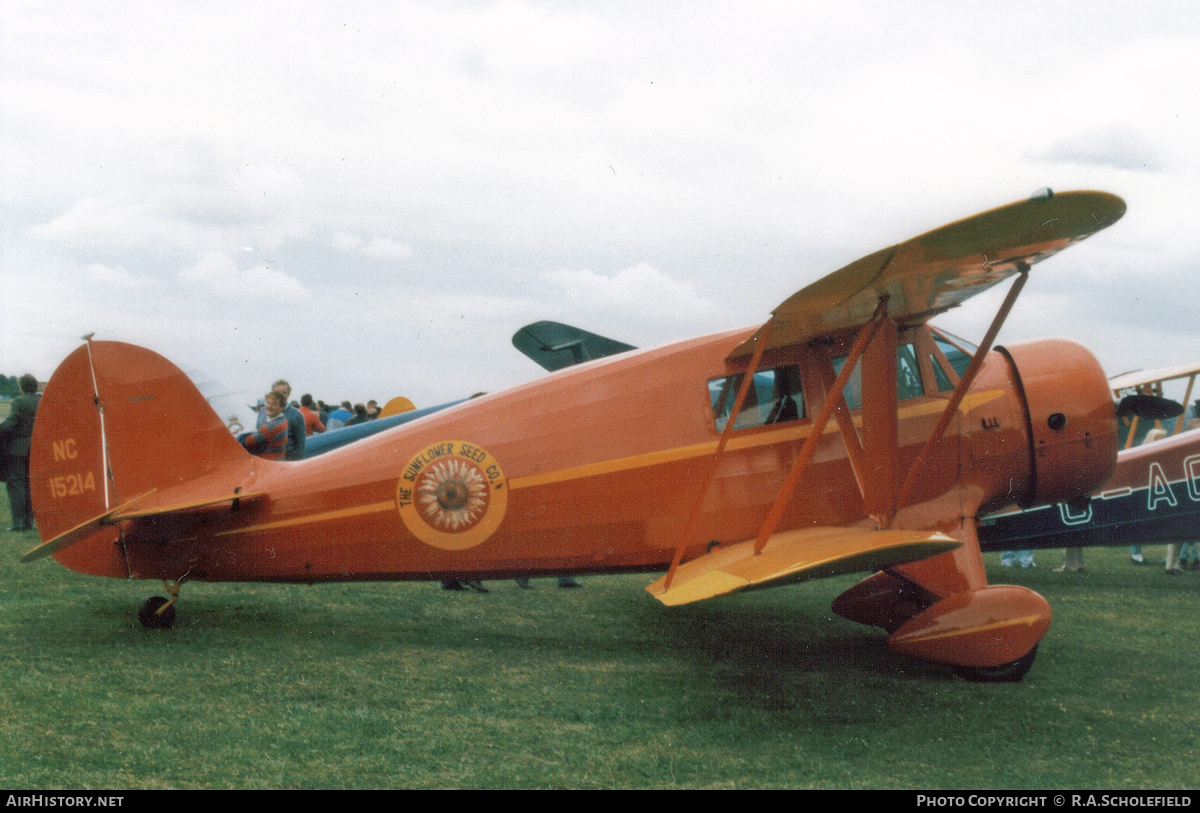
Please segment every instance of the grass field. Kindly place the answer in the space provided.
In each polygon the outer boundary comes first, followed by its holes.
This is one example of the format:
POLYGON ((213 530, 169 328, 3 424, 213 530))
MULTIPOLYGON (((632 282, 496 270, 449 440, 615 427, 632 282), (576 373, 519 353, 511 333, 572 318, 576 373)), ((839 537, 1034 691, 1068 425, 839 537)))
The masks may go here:
MULTIPOLYGON (((887 654, 881 632, 831 617, 829 602, 855 578, 842 578, 666 610, 642 591, 650 576, 587 577, 581 590, 563 590, 547 579, 524 591, 511 582, 492 582, 490 594, 443 591, 429 583, 300 586, 186 584, 175 629, 144 631, 135 610, 160 584, 83 578, 48 560, 22 566, 17 559, 37 538, 0 531, 0 785, 10 789, 273 788, 628 788, 1193 789, 1198 787, 1200 572, 1169 579, 1156 567, 1132 567, 1125 549, 1087 550, 1088 575, 1055 574, 1059 551, 1039 552, 1037 568, 1009 570, 987 556, 991 581, 1026 584, 1049 598, 1056 618, 1031 672, 1023 683, 983 685, 961 681, 948 669, 887 654)), ((8 510, 0 488, 0 519, 7 526, 8 510)))

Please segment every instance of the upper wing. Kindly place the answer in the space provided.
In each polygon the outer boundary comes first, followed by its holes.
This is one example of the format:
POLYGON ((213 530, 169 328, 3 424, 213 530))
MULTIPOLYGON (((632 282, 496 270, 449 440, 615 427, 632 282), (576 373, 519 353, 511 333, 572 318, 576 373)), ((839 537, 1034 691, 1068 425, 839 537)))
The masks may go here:
POLYGON ((512 341, 515 347, 546 370, 553 371, 584 362, 636 349, 633 346, 567 325, 551 321, 540 321, 523 327, 513 336, 512 341))
MULTIPOLYGON (((797 292, 775 309, 765 349, 788 346, 834 331, 860 326, 869 320, 881 297, 888 297, 888 315, 899 322, 922 321, 955 306, 1017 272, 1020 266, 1033 264, 1116 222, 1125 213, 1125 204, 1119 197, 1103 192, 1083 191, 1041 195, 964 219, 864 257, 797 292)), ((751 355, 762 330, 733 350, 730 359, 751 355)))
POLYGON ((1109 378, 1109 387, 1115 392, 1148 384, 1162 382, 1189 377, 1200 374, 1200 363, 1192 363, 1170 367, 1135 371, 1109 378))

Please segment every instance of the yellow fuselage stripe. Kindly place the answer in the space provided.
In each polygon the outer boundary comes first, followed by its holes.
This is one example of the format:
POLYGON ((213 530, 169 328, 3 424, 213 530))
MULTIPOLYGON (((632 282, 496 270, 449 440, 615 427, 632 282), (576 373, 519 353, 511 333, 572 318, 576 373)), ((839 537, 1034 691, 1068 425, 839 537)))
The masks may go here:
MULTIPOLYGON (((663 450, 521 477, 508 479, 508 488, 515 490, 655 466, 710 455, 716 450, 718 442, 714 440, 703 443, 663 450)), ((221 536, 310 524, 355 516, 396 510, 395 502, 389 501, 319 513, 217 533, 221 536)), ((811 423, 798 426, 736 437, 727 444, 728 451, 748 449, 805 439, 811 433, 811 423)), ((939 413, 945 408, 944 402, 932 401, 899 409, 899 419, 903 420, 939 413)), ((968 395, 959 406, 959 411, 964 412, 1002 396, 1002 390, 991 390, 968 395)), ((836 425, 828 424, 822 434, 832 434, 839 431, 836 425)), ((855 425, 861 425, 861 416, 854 416, 855 425)))
POLYGON ((310 514, 290 519, 246 527, 218 533, 214 536, 223 536, 309 524, 343 518, 387 511, 396 511, 396 505, 394 501, 375 503, 316 514, 310 514))
MULTIPOLYGON (((665 464, 712 454, 717 449, 718 441, 712 440, 704 443, 664 450, 522 477, 511 478, 508 485, 514 490, 535 486, 665 464)), ((734 437, 727 445, 727 451, 741 450, 806 439, 811 431, 811 423, 778 430, 734 437)), ((945 406, 944 402, 933 401, 899 409, 899 421, 941 413, 945 406)), ((960 404, 959 411, 963 413, 1003 396, 1001 389, 967 395, 960 404)), ((829 423, 822 434, 833 434, 839 431, 837 424, 829 423)), ((861 427, 861 416, 854 416, 854 424, 861 427)))

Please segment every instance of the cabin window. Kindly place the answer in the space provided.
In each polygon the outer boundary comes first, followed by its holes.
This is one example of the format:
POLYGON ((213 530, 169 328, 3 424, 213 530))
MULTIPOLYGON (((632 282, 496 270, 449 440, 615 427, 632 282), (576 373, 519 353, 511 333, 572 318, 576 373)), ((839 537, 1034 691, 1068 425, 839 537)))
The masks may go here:
MULTIPOLYGON (((753 385, 748 392, 734 428, 741 429, 798 420, 806 416, 798 366, 789 365, 755 372, 753 385)), ((714 421, 717 431, 724 431, 744 377, 743 372, 731 376, 710 380, 708 386, 714 421)))
MULTIPOLYGON (((909 342, 897 346, 897 398, 901 401, 922 396, 924 392, 916 349, 913 343, 909 342)), ((848 408, 854 410, 862 408, 861 360, 856 365, 845 387, 844 396, 848 408)), ((835 374, 840 374, 846 361, 846 355, 832 359, 835 374)))
POLYGON ((897 346, 897 382, 898 400, 904 400, 919 397, 924 394, 915 346, 911 342, 897 346))
POLYGON ((978 349, 964 342, 961 348, 939 335, 934 334, 935 342, 957 375, 960 379, 971 362, 973 354, 978 349))
POLYGON ((931 366, 934 372, 938 392, 947 392, 955 390, 955 386, 943 368, 942 363, 937 354, 930 353, 930 358, 931 366))
MULTIPOLYGON (((852 410, 862 409, 861 359, 855 366, 844 388, 843 393, 847 407, 852 410)), ((832 359, 835 375, 840 375, 847 359, 846 355, 832 359)))

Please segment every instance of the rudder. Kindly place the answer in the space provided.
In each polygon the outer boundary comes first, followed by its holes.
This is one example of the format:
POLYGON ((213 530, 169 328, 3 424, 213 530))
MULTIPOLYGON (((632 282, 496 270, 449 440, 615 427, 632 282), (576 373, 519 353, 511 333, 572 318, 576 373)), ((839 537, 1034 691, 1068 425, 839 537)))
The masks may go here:
MULTIPOLYGON (((50 540, 141 495, 192 480, 226 466, 247 461, 248 456, 185 373, 161 356, 141 347, 118 342, 88 342, 64 359, 46 386, 35 423, 30 463, 33 504, 41 539, 50 540)), ((105 527, 87 542, 55 555, 66 567, 100 575, 123 577, 128 575, 122 554, 116 544, 117 528, 105 527)))

